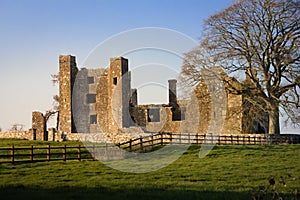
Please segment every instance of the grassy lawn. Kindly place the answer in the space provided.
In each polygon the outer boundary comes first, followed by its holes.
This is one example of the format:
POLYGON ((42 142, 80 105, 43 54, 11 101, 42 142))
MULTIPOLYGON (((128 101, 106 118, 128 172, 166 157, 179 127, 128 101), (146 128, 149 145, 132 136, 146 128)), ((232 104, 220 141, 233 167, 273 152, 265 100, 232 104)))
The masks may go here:
MULTIPOLYGON (((262 189, 269 185, 269 180, 271 176, 275 178, 275 185, 271 186, 268 191, 267 199, 272 199, 272 188, 286 199, 300 198, 300 145, 243 146, 231 146, 217 146, 205 157, 200 159, 198 155, 200 146, 191 146, 187 152, 176 161, 167 167, 150 173, 142 174, 125 173, 112 169, 97 161, 60 161, 19 164, 0 164, 0 199, 194 199, 250 199, 262 189), (278 182, 283 181, 280 177, 284 179, 285 185, 278 182)), ((12 145, 18 146, 39 145, 62 145, 62 143, 44 142, 17 140, 6 140, 0 139, 0 147, 12 145)), ((68 142, 67 145, 79 144, 77 142, 68 142)))

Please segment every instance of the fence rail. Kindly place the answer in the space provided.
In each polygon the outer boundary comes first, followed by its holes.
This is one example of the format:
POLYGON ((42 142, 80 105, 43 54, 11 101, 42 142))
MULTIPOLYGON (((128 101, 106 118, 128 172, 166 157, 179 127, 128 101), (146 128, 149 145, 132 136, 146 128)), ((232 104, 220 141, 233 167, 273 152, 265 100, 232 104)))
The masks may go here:
POLYGON ((168 133, 160 133, 156 134, 129 140, 129 141, 123 143, 119 143, 118 146, 129 151, 141 151, 145 150, 150 147, 158 145, 175 144, 205 144, 228 145, 256 145, 279 144, 300 144, 300 135, 269 135, 265 134, 241 135, 227 135, 205 134, 183 133, 174 134, 168 133))
POLYGON ((300 144, 300 135, 268 135, 264 134, 244 135, 225 135, 203 134, 182 134, 158 133, 143 137, 132 139, 126 142, 117 144, 118 148, 113 144, 98 145, 80 146, 82 145, 74 146, 52 146, 36 147, 32 146, 28 147, 16 147, 13 145, 10 147, 0 147, 0 163, 34 162, 61 160, 65 161, 70 160, 100 160, 113 160, 123 158, 126 156, 126 151, 133 152, 141 152, 146 151, 156 146, 171 144, 205 144, 228 145, 257 145, 280 144, 286 143, 287 144, 300 144))
POLYGON ((108 159, 112 160, 114 159, 118 159, 122 156, 122 152, 115 150, 114 146, 108 145, 98 146, 94 145, 88 146, 80 146, 82 145, 74 146, 50 146, 50 145, 42 147, 36 147, 32 146, 28 147, 16 147, 13 145, 10 147, 4 147, 0 148, 0 163, 7 163, 30 162, 35 162, 54 161, 63 160, 61 161, 74 160, 89 160, 104 159, 108 159))

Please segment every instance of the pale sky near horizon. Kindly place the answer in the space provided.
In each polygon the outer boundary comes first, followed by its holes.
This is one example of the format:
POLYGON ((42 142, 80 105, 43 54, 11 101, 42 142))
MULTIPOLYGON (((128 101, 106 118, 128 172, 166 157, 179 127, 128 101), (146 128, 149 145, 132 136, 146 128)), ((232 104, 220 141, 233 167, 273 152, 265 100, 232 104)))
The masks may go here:
MULTIPOLYGON (((78 66, 82 67, 85 59, 97 45, 113 35, 133 29, 147 27, 159 27, 178 31, 197 41, 201 35, 203 21, 211 15, 229 6, 235 0, 122 0, 89 0, 85 1, 75 0, 0 0, 0 61, 1 65, 0 70, 1 78, 0 91, 1 95, 0 112, 0 126, 4 131, 9 129, 14 123, 24 124, 26 129, 31 128, 31 111, 46 111, 52 107, 52 96, 58 93, 58 87, 52 85, 50 75, 58 73, 58 57, 62 54, 71 54, 76 56, 78 66)), ((157 99, 157 104, 162 100, 157 99)))

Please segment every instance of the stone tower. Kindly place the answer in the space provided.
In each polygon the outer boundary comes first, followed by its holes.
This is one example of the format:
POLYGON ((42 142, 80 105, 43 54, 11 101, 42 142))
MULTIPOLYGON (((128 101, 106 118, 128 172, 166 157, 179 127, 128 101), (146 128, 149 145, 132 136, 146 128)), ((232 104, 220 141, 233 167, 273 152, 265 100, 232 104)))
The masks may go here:
POLYGON ((111 92, 113 117, 114 117, 117 123, 121 128, 130 126, 130 119, 131 119, 130 115, 129 110, 131 91, 131 83, 130 85, 131 79, 130 74, 128 71, 128 60, 122 57, 118 57, 116 58, 112 58, 110 61, 110 71, 108 79, 108 84, 111 92))
POLYGON ((130 79, 130 74, 128 71, 128 60, 122 57, 118 57, 110 59, 110 65, 102 74, 99 80, 99 83, 97 87, 96 96, 97 101, 96 105, 97 119, 101 128, 103 132, 108 133, 117 134, 121 128, 128 127, 131 125, 131 117, 129 111, 131 90, 130 79))
POLYGON ((76 60, 74 56, 68 55, 61 55, 59 58, 59 94, 60 98, 59 113, 59 131, 61 132, 70 133, 74 133, 76 132, 72 117, 72 92, 75 79, 76 75, 78 71, 76 64, 76 60))

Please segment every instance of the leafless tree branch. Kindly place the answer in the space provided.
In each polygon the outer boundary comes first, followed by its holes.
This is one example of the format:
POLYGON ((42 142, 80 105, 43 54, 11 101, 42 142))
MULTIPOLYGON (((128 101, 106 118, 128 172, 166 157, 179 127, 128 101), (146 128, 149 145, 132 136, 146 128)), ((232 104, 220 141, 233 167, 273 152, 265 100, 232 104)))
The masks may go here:
POLYGON ((300 114, 297 112, 299 107, 300 83, 300 0, 238 0, 226 9, 210 17, 205 22, 204 31, 199 45, 191 51, 186 53, 181 75, 181 79, 188 85, 196 85, 199 81, 201 77, 201 69, 219 66, 229 74, 237 74, 245 78, 246 76, 246 81, 239 80, 239 84, 234 80, 224 76, 224 83, 231 92, 238 94, 243 94, 254 105, 256 105, 269 114, 270 128, 271 133, 279 134, 279 105, 292 122, 298 122, 297 118, 300 114))

